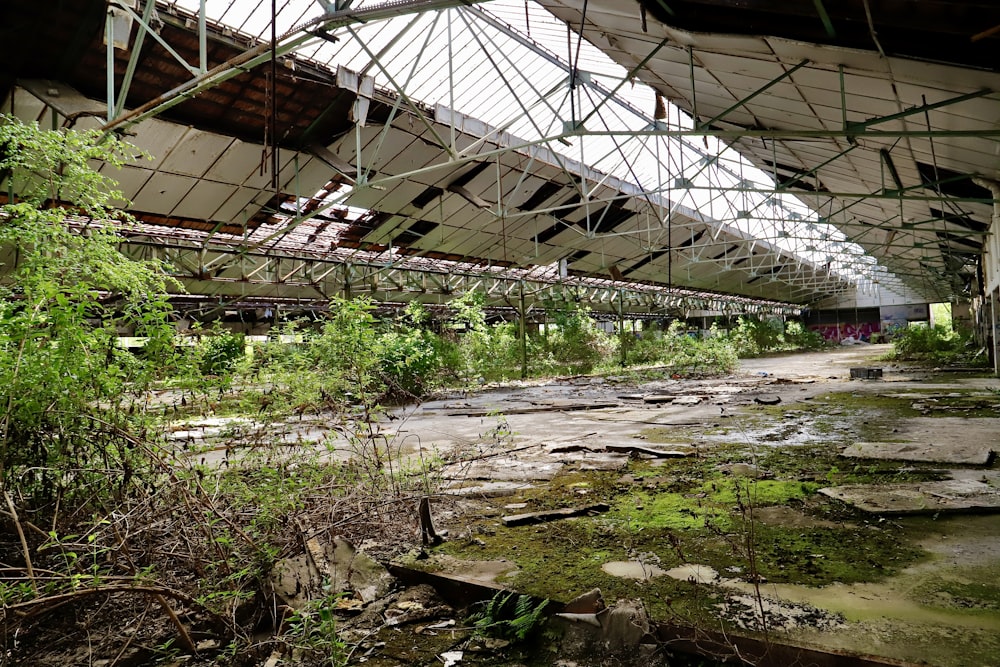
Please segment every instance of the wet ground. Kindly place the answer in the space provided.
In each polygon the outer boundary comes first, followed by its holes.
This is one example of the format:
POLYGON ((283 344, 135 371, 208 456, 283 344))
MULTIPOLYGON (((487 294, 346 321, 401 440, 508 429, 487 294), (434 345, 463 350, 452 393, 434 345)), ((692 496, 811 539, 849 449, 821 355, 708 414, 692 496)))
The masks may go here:
POLYGON ((427 454, 463 451, 462 461, 444 469, 438 519, 453 538, 417 566, 461 576, 465 561, 488 560, 497 582, 536 595, 566 601, 596 586, 609 598, 642 598, 655 620, 689 623, 879 658, 940 666, 996 665, 1000 649, 1000 535, 999 470, 992 464, 1000 427, 1000 382, 974 373, 894 367, 876 359, 888 348, 875 346, 745 361, 739 374, 729 378, 578 378, 445 398, 405 411, 397 426, 404 440, 427 454), (609 509, 589 516, 508 527, 504 517, 605 503, 609 509), (876 500, 859 506, 826 491, 859 488, 876 500), (851 380, 851 367, 882 367, 882 380, 851 380), (840 454, 861 443, 882 443, 878 456, 840 454), (981 484, 970 510, 959 486, 981 484), (969 447, 985 454, 981 461, 966 458, 969 447))
MULTIPOLYGON (((565 602, 598 587, 610 605, 621 599, 641 600, 652 621, 834 652, 842 657, 827 664, 922 664, 955 667, 1000 665, 1000 512, 1000 471, 993 452, 1000 447, 1000 380, 970 371, 893 366, 877 359, 889 346, 858 346, 827 351, 744 361, 739 373, 723 378, 671 377, 655 370, 618 376, 564 378, 455 394, 396 410, 381 425, 379 441, 396 468, 426 470, 436 527, 448 533, 445 542, 398 559, 403 567, 565 602), (881 379, 851 380, 851 368, 881 368, 881 379), (871 656, 869 663, 851 662, 844 655, 871 656)), ((401 623, 359 641, 353 654, 373 664, 589 664, 549 650, 512 654, 502 645, 470 645, 458 613, 407 629, 401 623)), ((233 428, 253 433, 252 419, 178 423, 175 440, 188 444, 228 440, 233 428)), ((289 422, 283 436, 290 443, 324 440, 333 457, 347 458, 357 449, 318 422, 289 422)), ((232 453, 201 449, 206 460, 232 453)))

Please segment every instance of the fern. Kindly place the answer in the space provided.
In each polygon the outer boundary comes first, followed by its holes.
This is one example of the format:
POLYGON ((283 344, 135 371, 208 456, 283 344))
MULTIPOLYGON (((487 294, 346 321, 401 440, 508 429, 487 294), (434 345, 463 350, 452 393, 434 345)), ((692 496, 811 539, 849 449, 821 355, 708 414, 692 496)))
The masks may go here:
POLYGON ((544 613, 549 601, 543 600, 537 603, 529 595, 518 595, 513 592, 500 592, 488 601, 481 604, 482 608, 468 617, 478 635, 491 635, 515 641, 524 641, 544 622, 544 613))
POLYGON ((544 610, 550 601, 546 599, 537 604, 527 595, 520 595, 515 606, 515 616, 510 622, 510 629, 517 640, 522 641, 528 637, 532 632, 542 624, 544 610))

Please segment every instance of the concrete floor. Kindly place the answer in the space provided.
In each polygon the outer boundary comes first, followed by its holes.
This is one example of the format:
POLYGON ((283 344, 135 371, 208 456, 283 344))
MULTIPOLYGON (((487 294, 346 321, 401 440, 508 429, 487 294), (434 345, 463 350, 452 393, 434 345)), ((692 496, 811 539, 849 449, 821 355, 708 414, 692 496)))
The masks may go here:
MULTIPOLYGON (((720 466, 732 477, 771 473, 755 469, 756 454, 810 447, 847 472, 857 466, 930 467, 941 473, 933 484, 853 486, 819 474, 812 478, 830 488, 812 497, 812 515, 797 507, 767 506, 755 512, 754 521, 785 527, 895 525, 901 538, 925 555, 903 569, 864 581, 818 585, 766 582, 759 587, 768 614, 781 621, 771 629, 773 640, 873 657, 885 664, 926 664, 945 667, 1000 666, 1000 471, 991 452, 1000 448, 1000 381, 980 374, 895 366, 877 360, 890 346, 858 346, 743 361, 738 372, 726 378, 674 378, 661 374, 563 378, 458 392, 416 405, 397 408, 381 424, 380 443, 389 449, 390 459, 413 470, 426 463, 452 462, 434 474, 436 523, 456 541, 476 542, 475 530, 484 530, 483 541, 503 532, 513 541, 545 539, 561 529, 506 530, 499 515, 532 512, 565 477, 595 474, 627 475, 636 457, 667 468, 679 461, 728 460, 720 466), (851 367, 879 367, 885 371, 880 380, 851 380, 851 367), (990 460, 985 464, 968 463, 985 450, 990 460), (836 458, 854 448, 859 456, 879 458, 836 458), (817 418, 823 417, 834 426, 820 430, 817 418), (867 409, 889 401, 895 409, 867 409)), ((743 576, 690 562, 642 563, 631 590, 640 599, 654 576, 672 576, 695 582, 696 590, 726 599, 718 618, 731 631, 755 613, 757 588, 743 576)), ((433 554, 422 566, 480 583, 504 582, 518 558, 484 557, 477 562, 433 554)), ((326 438, 334 458, 349 458, 354 451, 349 443, 337 440, 322 418, 290 422, 283 437, 290 444, 326 438)), ((175 440, 211 442, 232 423, 210 419, 201 424, 178 426, 175 440)), ((604 573, 635 572, 634 564, 619 557, 604 563, 604 573)), ((223 459, 233 448, 201 452, 203 460, 223 459)), ((588 589, 557 591, 565 602, 588 589)))
MULTIPOLYGON (((933 429, 936 415, 893 419, 892 430, 903 435, 885 440, 914 438, 940 453, 943 478, 980 485, 975 514, 953 505, 957 492, 929 490, 922 498, 946 504, 938 511, 858 513, 872 522, 894 521, 905 527, 905 535, 930 556, 892 576, 867 582, 813 587, 791 583, 762 585, 761 591, 774 610, 806 605, 839 618, 837 623, 795 625, 781 629, 781 640, 917 664, 959 666, 1000 664, 1000 588, 1000 513, 1000 470, 992 463, 977 465, 948 463, 948 451, 970 444, 1000 450, 1000 412, 989 413, 1000 384, 996 378, 886 365, 877 359, 889 346, 856 346, 822 352, 745 360, 737 374, 723 379, 660 379, 639 383, 624 377, 574 378, 457 394, 397 411, 392 425, 401 454, 459 456, 463 460, 445 469, 443 494, 484 500, 542 488, 561 473, 624 469, 629 459, 623 448, 639 446, 655 452, 702 455, 719 445, 710 432, 726 420, 754 413, 753 437, 771 447, 792 447, 804 438, 817 438, 795 409, 832 392, 848 392, 858 401, 913 395, 914 404, 947 394, 980 396, 987 406, 973 418, 952 410, 941 428, 933 429), (686 443, 644 443, 641 434, 651 428, 685 428, 686 443), (850 380, 851 367, 884 367, 882 380, 850 380), (768 419, 759 402, 775 402, 790 412, 768 419), (945 591, 958 588, 967 592, 963 599, 945 591), (983 594, 968 593, 980 585, 983 594)), ((872 417, 847 414, 843 430, 824 436, 830 448, 843 450, 857 443, 872 417)), ((750 583, 716 574, 703 580, 705 586, 725 589, 731 597, 755 593, 750 583)), ((438 522, 459 533, 467 521, 461 509, 444 511, 438 522)), ((767 507, 761 519, 794 523, 802 515, 767 507)), ((461 575, 462 565, 452 565, 452 573, 461 575)))

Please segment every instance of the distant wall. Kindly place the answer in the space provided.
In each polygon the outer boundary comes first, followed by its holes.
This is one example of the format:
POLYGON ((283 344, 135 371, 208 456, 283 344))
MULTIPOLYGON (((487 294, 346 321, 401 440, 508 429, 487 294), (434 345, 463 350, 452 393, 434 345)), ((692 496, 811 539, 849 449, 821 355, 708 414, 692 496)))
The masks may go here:
POLYGON ((810 311, 805 320, 806 326, 811 330, 818 332, 828 341, 839 342, 847 338, 852 338, 869 342, 873 334, 879 334, 882 330, 880 313, 879 308, 852 308, 810 311))

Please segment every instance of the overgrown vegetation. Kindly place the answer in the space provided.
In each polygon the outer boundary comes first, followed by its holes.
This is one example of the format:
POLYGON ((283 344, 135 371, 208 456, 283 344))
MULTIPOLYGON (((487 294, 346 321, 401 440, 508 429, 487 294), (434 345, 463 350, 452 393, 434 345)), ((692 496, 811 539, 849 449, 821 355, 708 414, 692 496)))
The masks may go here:
POLYGON ((260 664, 270 653, 331 647, 335 630, 327 608, 301 610, 281 631, 277 605, 269 602, 268 576, 276 560, 301 549, 304 525, 359 540, 376 536, 388 543, 407 539, 396 523, 394 506, 429 492, 433 457, 404 463, 394 436, 382 432, 375 417, 384 398, 424 391, 420 383, 435 372, 435 341, 417 326, 418 310, 408 313, 415 326, 407 332, 376 322, 368 301, 333 302, 329 319, 315 327, 292 323, 252 358, 242 335, 220 329, 194 332, 194 338, 178 338, 169 317, 168 289, 176 290, 158 264, 132 261, 119 252, 118 228, 131 222, 108 203, 121 197, 109 180, 91 169, 92 159, 116 166, 137 155, 126 143, 94 133, 47 132, 3 118, 0 127, 0 172, 14 184, 19 197, 0 208, 0 243, 5 279, 0 289, 0 521, 3 526, 0 542, 3 660, 36 663, 40 654, 74 663, 106 659, 146 665, 185 653, 228 664, 260 664), (239 419, 220 436, 224 448, 173 439, 164 425, 180 416, 227 415, 227 405, 256 419, 239 419), (352 450, 345 457, 321 447, 284 448, 290 421, 325 410, 333 416, 320 428, 346 436, 352 450), (121 328, 141 337, 145 345, 136 355, 117 344, 121 328), (271 626, 276 634, 271 642, 257 642, 254 632, 271 626), (238 459, 231 458, 230 443, 240 442, 238 459))
POLYGON ((60 505, 87 514, 109 494, 121 498, 142 462, 136 459, 130 437, 140 426, 133 416, 136 399, 156 376, 171 346, 165 278, 154 264, 131 261, 117 251, 118 234, 98 222, 111 217, 108 202, 119 195, 107 178, 93 171, 88 162, 99 157, 116 166, 135 154, 129 146, 113 139, 97 147, 97 134, 48 132, 0 119, 0 172, 18 185, 19 199, 0 208, 0 243, 8 275, 0 289, 0 385, 5 390, 0 410, 0 477, 10 513, 15 500, 28 512, 50 512, 60 505), (131 326, 148 340, 143 360, 136 358, 117 346, 117 325, 131 326), (62 202, 91 221, 80 233, 68 228, 69 209, 53 205, 62 202))
POLYGON ((775 352, 801 350, 815 350, 823 347, 825 342, 821 334, 807 329, 799 322, 795 321, 784 322, 779 318, 762 319, 746 317, 740 317, 736 325, 727 336, 735 348, 736 353, 740 358, 755 357, 766 353, 775 352))
MULTIPOLYGON (((92 132, 48 132, 0 118, 0 171, 19 195, 0 209, 0 259, 5 265, 0 298, 0 509, 4 654, 16 661, 59 646, 87 646, 86 662, 103 655, 141 665, 192 653, 223 664, 259 664, 274 651, 336 665, 347 653, 336 637, 330 598, 283 618, 267 581, 275 562, 302 549, 305 525, 312 534, 405 543, 409 530, 398 509, 434 492, 439 457, 404 457, 401 431, 385 424, 383 404, 426 395, 440 386, 468 386, 520 377, 524 363, 529 374, 575 374, 620 367, 622 336, 607 333, 577 304, 553 308, 544 329, 531 328, 522 345, 518 323, 490 320, 482 295, 468 294, 434 317, 416 302, 389 318, 379 318, 370 299, 334 299, 323 318, 282 323, 262 345, 219 326, 179 335, 170 319, 169 292, 179 290, 156 263, 132 261, 118 251, 129 218, 109 205, 123 196, 90 166, 96 159, 115 166, 139 156, 127 143, 92 132), (196 419, 209 420, 222 434, 214 441, 179 436, 196 419), (145 341, 139 353, 128 352, 117 340, 124 329, 145 341), (93 630, 112 620, 133 629, 128 634, 93 630), (261 643, 254 634, 269 628, 273 637, 261 643)), ((628 363, 659 366, 662 373, 717 373, 733 370, 743 334, 692 336, 678 322, 626 339, 628 363)), ((515 638, 536 624, 541 606, 516 611, 515 638)), ((491 436, 498 442, 510 433, 501 415, 491 436)))
POLYGON ((934 326, 911 326, 900 329, 894 337, 892 357, 896 359, 914 361, 924 361, 937 365, 977 364, 982 365, 987 362, 986 355, 976 348, 969 334, 939 324, 934 326))

